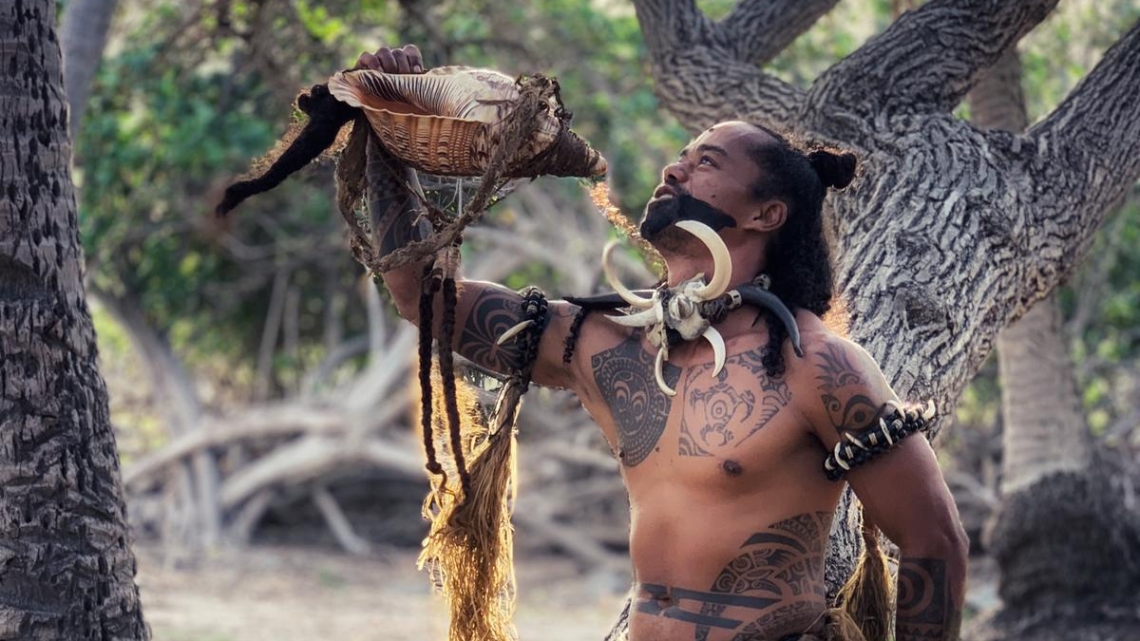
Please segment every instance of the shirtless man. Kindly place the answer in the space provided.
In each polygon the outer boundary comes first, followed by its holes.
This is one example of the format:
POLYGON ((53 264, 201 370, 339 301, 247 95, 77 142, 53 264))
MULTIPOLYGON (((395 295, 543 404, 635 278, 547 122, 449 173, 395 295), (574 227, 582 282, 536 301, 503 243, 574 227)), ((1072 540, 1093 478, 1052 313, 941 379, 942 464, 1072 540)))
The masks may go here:
MULTIPOLYGON (((897 399, 872 358, 862 348, 830 331, 819 318, 831 300, 830 270, 820 228, 820 206, 826 186, 850 182, 854 162, 818 166, 766 130, 743 122, 725 122, 703 131, 663 172, 662 181, 646 211, 651 222, 683 193, 713 206, 735 222, 719 231, 731 254, 731 287, 765 273, 772 277, 771 289, 795 310, 804 356, 795 355, 790 339, 768 346, 777 323, 755 323, 757 309, 741 306, 715 325, 726 345, 726 365, 714 376, 714 351, 706 341, 687 341, 672 347, 662 377, 677 393, 669 397, 655 379, 655 352, 642 330, 621 327, 598 312, 585 317, 570 364, 561 358, 576 308, 565 301, 551 302, 551 320, 542 337, 532 379, 539 384, 572 389, 596 421, 618 458, 631 503, 631 553, 637 587, 627 631, 630 641, 731 641, 793 639, 819 628, 826 609, 823 563, 832 516, 844 484, 826 479, 822 462, 845 432, 858 433, 877 425, 878 408, 897 399)), ((951 497, 926 438, 913 437, 845 475, 869 517, 901 549, 900 575, 904 577, 897 619, 897 641, 956 639, 964 590, 966 541, 951 497)), ((461 281, 454 350, 480 366, 505 373, 514 367, 518 354, 495 339, 519 321, 520 295, 494 283, 461 281)), ((413 201, 403 192, 370 194, 383 254, 419 237, 413 201)), ((693 236, 670 226, 652 240, 667 263, 670 286, 714 269, 707 248, 693 236)), ((381 274, 403 317, 417 319, 422 265, 412 265, 381 274)), ((419 72, 424 66, 418 49, 411 46, 362 54, 359 66, 401 73, 419 72)))

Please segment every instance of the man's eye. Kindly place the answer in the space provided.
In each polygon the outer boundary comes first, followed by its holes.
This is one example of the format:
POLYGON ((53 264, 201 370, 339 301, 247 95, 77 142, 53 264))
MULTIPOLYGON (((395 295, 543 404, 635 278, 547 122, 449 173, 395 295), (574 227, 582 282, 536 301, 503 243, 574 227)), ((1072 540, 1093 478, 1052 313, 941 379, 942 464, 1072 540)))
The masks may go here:
POLYGON ((702 155, 699 160, 700 164, 706 164, 715 168, 716 164, 710 156, 706 155, 702 155))

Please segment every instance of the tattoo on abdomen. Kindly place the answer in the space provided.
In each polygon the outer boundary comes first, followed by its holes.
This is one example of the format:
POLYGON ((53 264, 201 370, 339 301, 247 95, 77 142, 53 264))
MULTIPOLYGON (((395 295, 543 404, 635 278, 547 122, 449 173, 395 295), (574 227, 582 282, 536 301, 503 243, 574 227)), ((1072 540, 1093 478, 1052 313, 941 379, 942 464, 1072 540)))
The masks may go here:
POLYGON ((502 346, 495 344, 501 334, 521 321, 521 303, 518 295, 513 292, 489 288, 481 292, 472 307, 457 344, 456 351, 478 365, 499 372, 509 372, 520 362, 520 354, 515 343, 509 341, 502 346))
POLYGON ((940 641, 959 638, 960 613, 952 604, 946 563, 943 559, 925 558, 902 558, 898 569, 896 630, 898 641, 936 640, 940 641))
POLYGON ((636 610, 640 613, 694 623, 694 641, 705 641, 713 628, 734 630, 733 641, 745 641, 807 631, 817 622, 827 606, 823 571, 824 549, 832 515, 828 511, 803 514, 778 522, 751 536, 742 546, 737 556, 724 567, 708 591, 689 590, 683 587, 641 583, 640 588, 653 598, 637 601, 636 610))
POLYGON ((693 368, 686 374, 687 406, 682 418, 679 441, 679 453, 683 456, 713 456, 712 450, 738 446, 766 426, 791 399, 790 389, 782 377, 772 378, 766 374, 758 352, 751 351, 732 355, 726 361, 725 366, 712 384, 705 387, 699 386, 702 381, 711 380, 711 364, 693 368), (738 388, 728 383, 730 371, 744 369, 745 374, 735 379, 746 382, 738 388))
POLYGON ((866 381, 851 362, 847 354, 838 345, 828 345, 825 351, 817 354, 818 381, 821 397, 833 427, 838 431, 851 430, 860 430, 870 426, 876 418, 879 408, 872 400, 862 394, 844 393, 844 387, 866 387, 866 381))
MULTIPOLYGON (((624 465, 632 467, 643 461, 655 448, 666 426, 670 408, 670 398, 661 391, 655 380, 653 356, 641 348, 639 336, 635 335, 613 348, 596 354, 590 360, 596 383, 616 423, 620 450, 619 457, 624 465)), ((680 368, 666 363, 663 369, 663 375, 670 388, 675 386, 680 374, 680 368)))

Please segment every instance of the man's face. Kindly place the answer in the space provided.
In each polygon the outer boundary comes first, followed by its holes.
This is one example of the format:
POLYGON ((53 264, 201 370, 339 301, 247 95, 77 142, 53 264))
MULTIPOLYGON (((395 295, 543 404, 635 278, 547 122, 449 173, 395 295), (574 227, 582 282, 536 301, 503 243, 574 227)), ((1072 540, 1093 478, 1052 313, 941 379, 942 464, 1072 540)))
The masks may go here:
POLYGON ((680 152, 678 160, 664 168, 660 185, 647 205, 642 224, 642 234, 659 250, 665 252, 679 251, 682 245, 692 240, 691 235, 671 225, 678 219, 715 215, 718 210, 739 225, 755 212, 758 205, 752 188, 760 176, 760 169, 747 153, 749 147, 770 138, 767 133, 747 123, 731 121, 713 126, 701 134, 680 152), (687 195, 716 209, 701 208, 701 203, 694 203, 682 195, 687 195))

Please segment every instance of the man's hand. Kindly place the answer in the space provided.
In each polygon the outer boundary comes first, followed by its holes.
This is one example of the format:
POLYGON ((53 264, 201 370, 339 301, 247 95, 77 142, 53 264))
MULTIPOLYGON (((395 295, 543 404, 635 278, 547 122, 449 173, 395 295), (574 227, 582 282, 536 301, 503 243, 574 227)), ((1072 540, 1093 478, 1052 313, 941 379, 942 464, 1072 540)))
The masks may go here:
POLYGON ((402 74, 423 73, 424 69, 422 54, 416 45, 410 44, 398 48, 380 47, 375 53, 365 52, 361 54, 354 69, 365 69, 376 70, 388 73, 398 73, 402 74))

